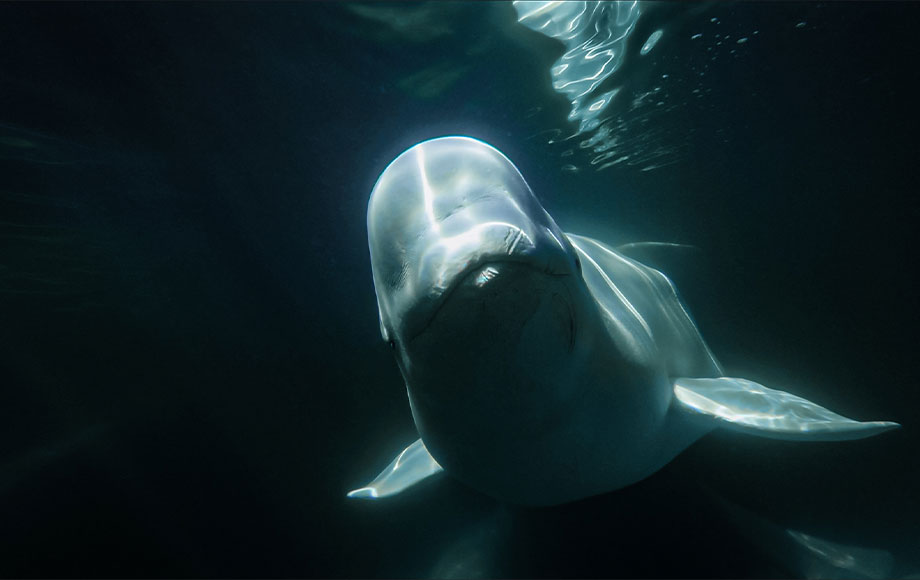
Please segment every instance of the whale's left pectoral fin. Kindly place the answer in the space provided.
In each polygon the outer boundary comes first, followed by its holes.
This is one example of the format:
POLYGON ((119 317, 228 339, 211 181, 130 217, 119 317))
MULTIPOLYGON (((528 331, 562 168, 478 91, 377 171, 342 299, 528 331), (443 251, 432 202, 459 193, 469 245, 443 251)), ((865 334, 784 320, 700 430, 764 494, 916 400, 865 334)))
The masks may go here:
POLYGON ((425 479, 444 470, 428 452, 420 438, 404 450, 371 482, 365 486, 351 491, 346 495, 350 498, 367 499, 379 499, 397 494, 425 479))
POLYGON ((674 381, 673 389, 676 401, 690 413, 717 421, 719 426, 767 438, 803 441, 839 441, 866 438, 900 426, 898 423, 883 421, 860 422, 844 417, 807 400, 783 391, 775 390, 745 379, 726 377, 714 378, 679 378, 674 381))

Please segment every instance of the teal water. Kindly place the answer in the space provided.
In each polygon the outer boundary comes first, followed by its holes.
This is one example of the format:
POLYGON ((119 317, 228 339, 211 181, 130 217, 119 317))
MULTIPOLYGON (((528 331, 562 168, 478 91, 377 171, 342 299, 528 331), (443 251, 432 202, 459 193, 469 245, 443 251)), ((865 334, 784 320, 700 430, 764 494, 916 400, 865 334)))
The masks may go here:
POLYGON ((521 24, 511 3, 426 3, 7 3, 0 5, 0 381, 0 575, 11 577, 446 577, 901 577, 920 572, 917 444, 916 331, 917 47, 912 38, 920 16, 914 3, 645 4, 623 46, 628 55, 591 95, 615 94, 588 128, 571 119, 572 95, 554 90, 552 71, 566 46, 521 24), (354 503, 344 497, 416 437, 401 378, 379 329, 365 233, 366 200, 378 175, 399 152, 423 139, 458 132, 486 140, 513 160, 561 227, 610 242, 661 241, 695 245, 699 253, 668 268, 709 344, 726 368, 815 400, 849 417, 899 421, 899 432, 852 443, 801 445, 714 432, 646 481, 617 492, 554 508, 522 510, 501 505, 445 477, 385 503, 354 503))

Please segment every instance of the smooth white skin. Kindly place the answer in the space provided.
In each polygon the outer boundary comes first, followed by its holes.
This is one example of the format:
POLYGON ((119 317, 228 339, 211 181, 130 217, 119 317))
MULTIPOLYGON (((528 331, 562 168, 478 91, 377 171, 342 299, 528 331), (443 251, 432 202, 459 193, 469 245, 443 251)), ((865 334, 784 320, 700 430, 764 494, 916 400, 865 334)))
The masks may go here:
POLYGON ((372 266, 384 338, 389 341, 391 333, 400 334, 402 339, 418 333, 427 324, 451 285, 470 268, 494 258, 531 264, 538 269, 563 272, 574 263, 573 251, 562 232, 540 205, 513 164, 494 148, 469 137, 445 137, 417 144, 397 157, 380 176, 369 199, 367 223, 372 266))
POLYGON ((591 238, 561 232, 509 160, 489 145, 467 137, 447 137, 420 143, 397 157, 378 179, 369 202, 368 225, 370 252, 383 337, 390 342, 406 383, 414 420, 421 436, 368 485, 351 492, 350 497, 377 498, 392 495, 441 470, 498 499, 519 504, 544 505, 560 503, 621 488, 650 475, 710 429, 721 426, 764 437, 808 441, 861 439, 895 428, 896 422, 855 422, 794 395, 739 378, 725 377, 678 297, 672 282, 664 275, 591 238))
MULTIPOLYGON (((469 137, 445 137, 421 143, 401 154, 383 173, 372 191, 368 212, 369 247, 384 339, 390 341, 406 383, 414 420, 429 453, 454 477, 498 499, 521 504, 555 504, 623 487, 652 473, 708 429, 675 425, 668 417, 672 391, 668 370, 645 321, 622 292, 614 293, 598 275, 597 258, 575 248, 539 203, 513 164, 496 149, 469 137), (617 304, 599 304, 586 279, 613 296, 617 304)), ((659 315, 655 326, 665 330, 674 309, 659 315)), ((647 281, 639 280, 625 292, 648 292, 647 281)))

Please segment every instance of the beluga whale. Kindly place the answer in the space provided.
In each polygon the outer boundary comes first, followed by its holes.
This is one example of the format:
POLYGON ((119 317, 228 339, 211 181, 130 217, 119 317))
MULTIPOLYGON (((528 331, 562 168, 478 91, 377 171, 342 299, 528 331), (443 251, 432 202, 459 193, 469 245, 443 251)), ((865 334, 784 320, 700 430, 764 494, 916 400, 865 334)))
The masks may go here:
POLYGON ((395 495, 442 471, 476 490, 507 503, 534 506, 555 505, 623 488, 651 475, 708 432, 721 428, 761 437, 800 441, 839 441, 865 438, 899 427, 892 421, 854 421, 798 396, 742 378, 726 376, 701 335, 671 280, 662 272, 630 257, 627 252, 586 236, 563 232, 538 200, 514 164, 496 148, 469 136, 447 136, 418 143, 390 162, 373 187, 367 211, 368 240, 382 336, 392 350, 405 383, 418 437, 371 482, 347 494, 351 498, 377 499, 395 495))

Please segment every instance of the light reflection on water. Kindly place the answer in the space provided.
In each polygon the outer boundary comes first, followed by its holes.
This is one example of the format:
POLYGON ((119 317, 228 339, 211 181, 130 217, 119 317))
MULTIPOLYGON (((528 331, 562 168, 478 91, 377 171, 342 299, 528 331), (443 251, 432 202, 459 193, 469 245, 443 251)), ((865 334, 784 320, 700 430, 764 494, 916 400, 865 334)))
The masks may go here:
MULTIPOLYGON (((578 137, 577 148, 587 154, 590 166, 598 171, 623 164, 648 171, 676 163, 681 157, 677 146, 662 146, 661 128, 649 128, 649 118, 676 109, 665 88, 667 73, 648 82, 656 86, 640 83, 628 90, 624 89, 629 74, 622 69, 651 68, 646 58, 667 34, 664 28, 657 27, 649 33, 639 25, 640 17, 650 11, 650 4, 633 1, 589 2, 540 2, 514 1, 519 23, 563 43, 565 52, 551 69, 553 88, 570 100, 571 108, 568 119, 577 125, 573 133, 560 139, 557 135, 549 143, 564 142, 578 137), (641 43, 636 50, 633 35, 641 43)), ((562 169, 567 172, 579 171, 577 165, 569 163, 562 169)), ((562 156, 571 155, 575 150, 569 147, 562 156)))
MULTIPOLYGON (((691 102, 710 96, 712 90, 705 75, 710 66, 722 53, 723 43, 730 57, 739 58, 738 48, 751 38, 743 35, 737 40, 719 34, 721 23, 718 18, 696 20, 696 16, 709 9, 708 5, 681 6, 623 0, 592 2, 553 2, 518 0, 513 3, 519 24, 562 43, 566 52, 550 68, 553 89, 566 97, 570 104, 568 119, 573 126, 558 131, 547 142, 564 146, 563 157, 579 151, 588 158, 588 165, 598 171, 623 164, 646 172, 678 163, 684 156, 686 144, 669 133, 669 113, 688 115, 691 102), (690 56, 703 60, 698 69, 691 65, 685 75, 678 74, 690 56), (697 41, 705 36, 705 40, 675 49, 673 41, 697 41), (704 24, 704 32, 688 31, 688 27, 704 24), (692 80, 690 87, 683 76, 692 80)), ((561 169, 572 174, 583 168, 576 162, 567 162, 561 169)))
MULTIPOLYGON (((559 40, 565 45, 566 51, 551 68, 553 88, 567 97, 571 103, 570 120, 578 122, 578 133, 590 132, 597 128, 604 119, 602 114, 616 96, 618 88, 595 94, 599 86, 623 64, 627 41, 635 26, 641 12, 639 1, 596 2, 556 2, 514 1, 519 23, 540 33, 559 40)), ((658 35, 649 45, 653 45, 661 35, 659 30, 658 35)))

